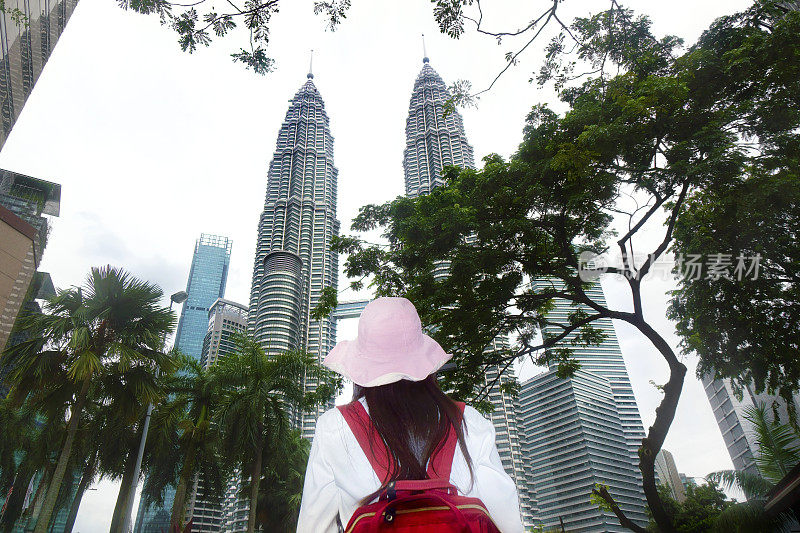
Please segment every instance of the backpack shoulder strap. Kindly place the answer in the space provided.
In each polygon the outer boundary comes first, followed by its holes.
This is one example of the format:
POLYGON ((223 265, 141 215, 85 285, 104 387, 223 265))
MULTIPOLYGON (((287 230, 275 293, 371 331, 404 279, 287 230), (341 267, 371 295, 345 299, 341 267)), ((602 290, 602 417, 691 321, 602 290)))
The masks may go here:
MULTIPOLYGON (((445 442, 431 458, 428 465, 427 471, 429 479, 434 479, 439 478, 449 480, 450 478, 456 447, 458 444, 458 437, 454 427, 450 426, 445 442)), ((463 402, 456 402, 461 416, 460 423, 463 423, 463 416, 465 405, 463 402)))
POLYGON ((348 404, 337 406, 370 463, 379 480, 382 484, 388 481, 391 458, 382 439, 378 433, 364 407, 360 401, 356 400, 348 404))
MULTIPOLYGON (((345 405, 337 406, 381 483, 387 482, 392 461, 391 456, 361 402, 357 400, 345 405)), ((442 479, 449 480, 458 439, 455 429, 451 425, 444 443, 431 458, 428 465, 427 472, 430 479, 442 479)), ((460 412, 462 422, 465 404, 461 402, 456 402, 460 412)))

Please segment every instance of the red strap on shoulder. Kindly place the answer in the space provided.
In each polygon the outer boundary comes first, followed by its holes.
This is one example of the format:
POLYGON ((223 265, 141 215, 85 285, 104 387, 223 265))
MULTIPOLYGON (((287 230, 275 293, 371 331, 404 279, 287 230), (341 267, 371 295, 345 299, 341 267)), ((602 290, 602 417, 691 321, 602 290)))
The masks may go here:
MULTIPOLYGON (((428 476, 432 479, 439 478, 444 479, 449 481, 456 447, 458 443, 458 438, 454 427, 451 425, 444 443, 442 447, 431 457, 427 470, 428 476)), ((456 402, 461 416, 457 423, 463 423, 463 416, 465 405, 463 402, 456 402)))
MULTIPOLYGON (((364 407, 359 400, 357 400, 345 405, 337 406, 366 456, 378 478, 382 484, 388 482, 390 467, 393 460, 364 407)), ((449 480, 458 439, 455 429, 451 425, 444 443, 429 461, 427 472, 429 478, 449 480)), ((459 422, 463 422, 463 414, 465 406, 464 402, 456 402, 461 415, 459 422)))
POLYGON ((348 404, 337 406, 369 461, 381 484, 385 484, 388 480, 391 462, 392 460, 385 445, 360 401, 356 400, 348 404))

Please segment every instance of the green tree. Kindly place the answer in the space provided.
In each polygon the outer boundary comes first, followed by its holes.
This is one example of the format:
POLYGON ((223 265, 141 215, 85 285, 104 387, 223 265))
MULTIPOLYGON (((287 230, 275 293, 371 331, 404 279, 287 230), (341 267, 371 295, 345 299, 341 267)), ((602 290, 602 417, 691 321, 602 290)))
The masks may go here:
POLYGON ((205 369, 199 361, 183 356, 178 374, 168 377, 165 387, 170 396, 154 413, 151 432, 148 439, 148 475, 143 495, 147 502, 163 503, 163 492, 168 485, 176 488, 171 513, 171 529, 183 530, 185 519, 184 515, 189 491, 196 476, 201 475, 206 496, 222 498, 230 471, 219 445, 220 437, 217 425, 213 423, 213 416, 218 408, 221 392, 211 372, 205 369))
MULTIPOLYGON (((589 18, 580 18, 568 29, 579 44, 574 56, 567 53, 563 38, 554 39, 540 80, 555 79, 568 110, 560 116, 541 104, 530 113, 519 150, 508 162, 496 154, 486 158, 482 170, 447 169, 444 186, 419 199, 401 198, 387 204, 362 207, 351 228, 359 233, 381 229, 388 245, 373 245, 355 236, 336 239, 336 250, 349 255, 345 269, 356 290, 368 281, 380 295, 404 295, 415 302, 423 321, 446 350, 453 353, 459 372, 447 375, 448 387, 462 398, 480 402, 493 384, 479 388, 487 365, 510 366, 517 357, 532 357, 537 364, 557 364, 561 376, 569 376, 578 366, 571 358, 571 346, 597 344, 602 338, 591 324, 604 317, 630 323, 654 345, 669 369, 669 379, 663 386, 664 396, 639 452, 644 491, 660 531, 676 531, 657 491, 653 465, 674 417, 686 369, 664 338, 646 321, 641 283, 673 242, 677 220, 687 212, 686 200, 696 194, 741 181, 760 159, 759 140, 748 136, 748 122, 741 118, 742 103, 726 99, 732 81, 716 76, 720 64, 729 68, 746 59, 700 43, 681 55, 679 38, 657 38, 650 32, 650 21, 627 10, 613 9, 589 18), (603 270, 626 279, 631 311, 614 310, 590 300, 585 290, 594 273, 586 261, 611 249, 619 251, 620 263, 603 270), (577 304, 566 326, 549 322, 546 316, 555 297, 577 304), (484 351, 499 333, 518 337, 519 345, 508 353, 484 351), (644 242, 643 230, 665 221, 661 240, 644 242), (434 265, 449 262, 449 277, 434 279, 434 265), (538 342, 536 333, 549 324, 562 330, 538 342), (553 279, 551 287, 538 290, 529 281, 536 279, 553 279), (626 221, 624 230, 615 236, 611 222, 614 217, 626 221), (575 74, 575 55, 591 70, 575 74)), ((624 515, 607 490, 598 490, 625 527, 643 532, 624 515)), ((795 139, 800 122, 794 119, 772 125, 781 135, 795 139)), ((786 35, 761 27, 759 39, 784 43, 786 35)), ((780 68, 784 58, 773 55, 764 60, 774 68, 780 68)), ((773 27, 799 15, 782 12, 773 27)), ((782 82, 794 88, 795 80, 781 78, 782 82)), ((760 95, 752 95, 753 106, 762 100, 760 95)))
POLYGON ((264 531, 290 533, 296 531, 298 515, 302 497, 304 478, 310 451, 310 441, 303 438, 298 430, 281 433, 280 438, 270 440, 264 452, 264 467, 260 487, 257 516, 257 525, 264 531))
POLYGON ((717 20, 697 44, 704 53, 697 58, 723 88, 716 94, 720 104, 735 110, 739 129, 748 140, 747 147, 753 151, 748 171, 732 182, 695 192, 687 200, 687 209, 676 223, 674 250, 685 257, 710 252, 721 254, 720 259, 730 264, 730 277, 683 277, 673 297, 669 315, 676 321, 684 352, 699 355, 698 373, 730 378, 738 385, 779 393, 787 400, 800 390, 800 239, 800 145, 796 128, 800 118, 800 11, 788 11, 789 2, 756 2, 750 10, 717 20), (759 257, 758 271, 741 277, 733 274, 738 256, 759 257))
POLYGON ((765 514, 764 507, 769 491, 788 474, 791 469, 800 462, 800 447, 798 443, 800 436, 792 425, 782 423, 771 414, 764 404, 745 409, 745 417, 752 425, 757 448, 755 458, 758 473, 740 470, 727 470, 710 473, 706 478, 712 482, 718 483, 727 488, 736 488, 747 496, 747 502, 732 506, 722 513, 715 524, 714 531, 733 531, 739 533, 769 533, 775 531, 787 531, 792 519, 800 519, 800 507, 774 516, 765 514))
POLYGON ((248 533, 254 533, 257 519, 257 507, 262 477, 265 473, 265 458, 279 441, 272 441, 275 436, 279 439, 289 431, 289 418, 286 410, 301 410, 308 409, 332 398, 340 384, 340 380, 318 364, 314 357, 304 352, 290 352, 268 355, 258 342, 240 335, 237 339, 237 350, 217 363, 213 371, 214 379, 222 393, 222 399, 214 418, 221 434, 222 447, 227 455, 235 461, 243 480, 249 479, 249 487, 245 487, 249 493, 248 533), (305 379, 315 379, 319 385, 315 392, 306 392, 303 385, 305 379))
MULTIPOLYGON (((81 418, 91 393, 99 395, 103 378, 114 372, 144 372, 151 376, 160 371, 171 371, 171 359, 162 352, 162 338, 174 325, 174 314, 159 305, 162 293, 158 287, 133 277, 122 270, 110 267, 93 268, 84 286, 60 291, 46 303, 44 314, 27 317, 23 326, 30 334, 31 339, 8 349, 4 357, 10 357, 14 368, 11 375, 11 395, 18 398, 45 394, 54 388, 68 386, 72 389, 62 405, 65 412, 69 410, 66 435, 58 455, 58 460, 47 489, 36 526, 35 533, 45 533, 56 505, 62 482, 71 458, 81 418), (66 375, 55 384, 50 371, 55 367, 65 369, 66 375)), ((137 395, 141 403, 156 401, 161 393, 150 379, 138 383, 137 395)))
MULTIPOLYGON (((143 14, 158 16, 163 26, 167 25, 178 34, 178 43, 183 51, 193 53, 199 45, 209 47, 216 38, 224 38, 242 28, 249 37, 247 46, 230 55, 233 59, 261 76, 275 69, 275 61, 268 54, 270 30, 274 15, 279 12, 280 0, 229 0, 222 11, 206 0, 186 4, 167 0, 117 0, 120 7, 143 14)), ((489 91, 508 70, 517 65, 521 56, 552 27, 564 29, 568 41, 577 44, 577 40, 559 12, 564 1, 545 2, 542 6, 537 5, 522 13, 516 8, 515 17, 524 22, 516 27, 492 27, 491 20, 496 20, 501 3, 476 0, 431 0, 433 17, 441 33, 456 40, 470 31, 485 37, 495 45, 502 45, 505 62, 494 77, 479 90, 472 90, 472 83, 467 80, 457 80, 451 87, 453 97, 447 106, 452 109, 455 105, 474 105, 479 96, 489 91)), ((314 0, 312 12, 324 18, 328 30, 335 31, 345 20, 351 5, 351 0, 314 0)), ((618 0, 607 0, 607 14, 621 9, 618 0)), ((560 46, 566 45, 563 38, 560 46)))
MULTIPOLYGON (((736 502, 727 499, 725 494, 714 481, 709 481, 701 486, 691 481, 686 487, 686 499, 682 502, 678 502, 672 498, 670 489, 663 485, 659 485, 659 492, 678 532, 685 533, 701 533, 711 531, 713 525, 721 513, 736 502)), ((655 522, 651 520, 649 529, 657 531, 655 522)))

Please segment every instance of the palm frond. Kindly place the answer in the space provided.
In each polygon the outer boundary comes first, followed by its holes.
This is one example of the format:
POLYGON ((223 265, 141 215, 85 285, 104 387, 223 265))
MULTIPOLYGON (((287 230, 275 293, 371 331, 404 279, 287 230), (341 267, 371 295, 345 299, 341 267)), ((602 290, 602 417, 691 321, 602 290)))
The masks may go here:
POLYGON ((717 533, 789 533, 792 520, 786 513, 775 516, 770 516, 764 513, 764 499, 756 499, 750 501, 730 506, 719 515, 713 526, 712 531, 717 533))
POLYGON ((724 470, 710 473, 706 477, 706 479, 723 487, 728 490, 737 489, 743 492, 748 498, 765 496, 774 485, 767 481, 759 475, 750 472, 737 470, 724 470))
POLYGON ((775 484, 779 481, 796 465, 800 462, 800 447, 797 443, 798 437, 791 425, 781 423, 776 419, 770 419, 765 405, 760 404, 745 409, 744 417, 752 424, 759 451, 755 458, 757 466, 763 477, 775 484))

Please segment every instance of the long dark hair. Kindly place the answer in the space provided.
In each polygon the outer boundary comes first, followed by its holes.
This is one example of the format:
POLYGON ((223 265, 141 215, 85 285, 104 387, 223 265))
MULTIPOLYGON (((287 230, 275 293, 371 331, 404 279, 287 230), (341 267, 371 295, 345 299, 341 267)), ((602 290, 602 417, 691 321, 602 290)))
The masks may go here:
POLYGON ((466 429, 460 407, 440 389, 434 374, 421 381, 401 380, 390 384, 373 387, 354 386, 353 400, 366 399, 371 420, 391 456, 389 475, 379 490, 365 498, 362 503, 369 502, 382 492, 391 481, 427 479, 427 463, 443 445, 451 426, 455 430, 460 448, 466 460, 472 480, 473 476, 472 461, 465 442, 466 429), (423 451, 420 457, 414 449, 423 451))

